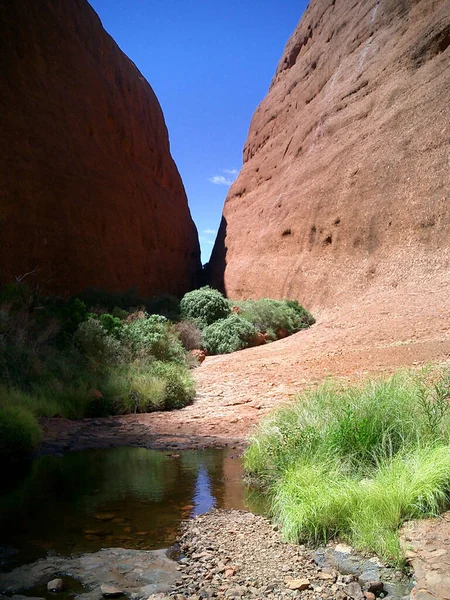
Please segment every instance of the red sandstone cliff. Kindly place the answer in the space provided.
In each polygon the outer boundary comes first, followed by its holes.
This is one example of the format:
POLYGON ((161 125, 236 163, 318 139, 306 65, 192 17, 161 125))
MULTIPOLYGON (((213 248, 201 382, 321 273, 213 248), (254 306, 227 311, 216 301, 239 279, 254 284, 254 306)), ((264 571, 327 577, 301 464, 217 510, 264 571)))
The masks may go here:
POLYGON ((450 9, 449 0, 312 0, 286 47, 267 95, 253 116, 244 152, 244 165, 225 202, 223 219, 211 260, 211 281, 234 298, 268 296, 297 298, 309 307, 328 306, 352 299, 372 287, 395 287, 406 279, 426 290, 436 275, 450 275, 450 9))
POLYGON ((0 254, 0 284, 37 268, 40 282, 52 277, 45 290, 64 294, 77 292, 88 286, 117 291, 137 288, 141 294, 149 295, 161 292, 181 293, 192 287, 200 266, 197 232, 190 215, 182 182, 170 154, 167 131, 161 109, 151 87, 103 28, 96 14, 85 0, 10 0, 0 3, 0 254))

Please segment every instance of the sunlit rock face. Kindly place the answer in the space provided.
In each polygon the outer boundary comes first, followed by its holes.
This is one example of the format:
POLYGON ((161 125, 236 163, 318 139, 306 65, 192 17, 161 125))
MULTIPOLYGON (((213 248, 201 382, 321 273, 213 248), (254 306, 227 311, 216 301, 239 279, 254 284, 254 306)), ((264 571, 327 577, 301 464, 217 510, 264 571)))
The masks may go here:
POLYGON ((135 287, 143 296, 165 292, 180 294, 192 287, 201 267, 197 232, 191 218, 182 182, 170 153, 167 130, 158 100, 144 77, 105 31, 97 15, 85 0, 9 0, 0 3, 0 226, 0 284, 34 271, 34 282, 44 286, 47 293, 72 294, 90 286, 118 292, 135 287))
POLYGON ((450 225, 450 13, 448 0, 312 0, 284 51, 267 95, 254 114, 244 149, 244 165, 225 202, 222 223, 210 264, 210 281, 234 298, 268 296, 297 298, 310 307, 328 306, 352 299, 376 287, 395 287, 405 281, 426 287, 449 269, 450 225))

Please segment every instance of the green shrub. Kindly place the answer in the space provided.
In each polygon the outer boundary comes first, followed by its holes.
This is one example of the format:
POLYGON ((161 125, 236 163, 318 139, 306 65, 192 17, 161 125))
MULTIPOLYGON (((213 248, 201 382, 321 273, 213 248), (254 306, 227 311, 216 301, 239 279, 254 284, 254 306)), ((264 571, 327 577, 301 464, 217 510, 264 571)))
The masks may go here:
POLYGON ((285 334, 291 334, 307 327, 314 323, 314 319, 297 301, 287 300, 275 300, 264 298, 257 300, 250 300, 234 303, 239 310, 239 315, 253 324, 258 331, 264 333, 268 332, 276 335, 276 337, 281 337, 282 331, 285 334))
POLYGON ((165 317, 158 315, 151 315, 147 318, 137 319, 123 327, 123 339, 129 345, 133 358, 146 359, 153 357, 158 360, 167 361, 184 362, 184 352, 180 341, 170 330, 170 323, 165 317))
POLYGON ((370 381, 362 385, 344 386, 327 383, 301 395, 297 402, 278 411, 261 424, 246 453, 244 463, 246 472, 271 492, 273 516, 281 523, 284 534, 292 541, 323 542, 336 535, 362 550, 375 551, 385 559, 400 564, 402 560, 397 531, 404 520, 434 514, 450 505, 450 409, 442 400, 448 392, 448 372, 420 376, 402 372, 389 379, 370 381), (426 380, 428 402, 425 407, 422 392, 426 380), (430 411, 433 416, 433 430, 430 429, 430 411))
POLYGON ((123 326, 121 319, 112 315, 108 313, 105 313, 100 316, 99 321, 102 326, 106 331, 106 332, 114 337, 119 338, 121 334, 123 326))
POLYGON ((0 365, 1 381, 7 383, 12 386, 16 385, 27 386, 36 379, 43 365, 53 354, 53 345, 59 330, 58 324, 54 319, 50 319, 38 325, 27 309, 10 310, 0 308, 0 365))
POLYGON ((41 438, 42 432, 37 422, 35 417, 31 411, 21 406, 3 406, 1 397, 0 400, 0 457, 10 462, 14 462, 22 460, 32 453, 38 444, 41 438))
POLYGON ((169 410, 181 408, 193 402, 195 394, 195 387, 193 379, 188 369, 184 366, 171 363, 157 361, 151 364, 151 373, 158 378, 164 380, 165 384, 164 404, 164 408, 169 410))
POLYGON ((59 317, 63 324, 62 328, 65 333, 71 335, 76 331, 80 324, 86 321, 89 316, 86 306, 80 299, 76 298, 69 303, 64 305, 59 309, 49 309, 55 316, 59 317))
POLYGON ((210 325, 203 330, 203 346, 209 354, 219 354, 230 353, 247 347, 256 333, 255 327, 250 323, 236 314, 232 314, 225 319, 221 319, 210 325))
MULTIPOLYGON (((9 452, 6 447, 11 439, 11 455, 23 456, 34 447, 36 418, 40 416, 78 418, 128 412, 141 412, 183 406, 192 400, 194 392, 193 381, 185 365, 185 352, 169 321, 164 316, 154 315, 145 319, 143 311, 135 312, 136 320, 132 321, 130 313, 117 306, 118 297, 112 294, 112 314, 97 305, 95 314, 89 313, 84 302, 76 298, 67 303, 58 298, 40 298, 21 284, 0 293, 5 303, 0 306, 0 409, 4 436, 0 451, 5 455, 9 452), (157 361, 169 361, 165 365, 157 361)), ((175 310, 178 302, 172 297, 165 297, 158 300, 161 310, 163 305, 175 310)))
POLYGON ((313 325, 317 320, 296 300, 283 300, 286 306, 296 312, 300 318, 303 326, 309 327, 313 325))
POLYGON ((121 364, 124 360, 124 350, 119 340, 110 335, 98 320, 90 318, 88 320, 80 324, 74 335, 74 341, 85 357, 89 360, 91 364, 101 369, 104 367, 121 364))
POLYGON ((187 293, 182 299, 180 303, 181 314, 184 320, 195 320, 199 327, 203 328, 211 324, 220 319, 226 318, 231 312, 229 303, 219 291, 211 288, 208 285, 199 289, 187 293))

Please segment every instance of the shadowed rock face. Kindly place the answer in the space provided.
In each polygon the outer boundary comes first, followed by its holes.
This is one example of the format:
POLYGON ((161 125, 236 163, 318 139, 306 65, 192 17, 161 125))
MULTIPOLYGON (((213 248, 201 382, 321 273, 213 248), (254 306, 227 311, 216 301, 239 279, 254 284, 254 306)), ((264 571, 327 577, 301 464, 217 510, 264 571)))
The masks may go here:
POLYGON ((268 296, 297 298, 310 307, 326 306, 352 299, 369 288, 396 286, 406 279, 426 287, 436 273, 450 267, 450 162, 450 12, 447 0, 312 0, 286 47, 268 93, 253 116, 244 152, 244 165, 225 202, 222 224, 209 266, 213 285, 223 287, 232 298, 268 296))
POLYGON ((196 229, 191 219, 182 182, 170 153, 167 131, 160 106, 151 88, 139 71, 104 30, 96 14, 85 0, 9 0, 0 3, 0 241, 0 284, 37 268, 35 281, 46 284, 46 291, 69 295, 90 286, 119 292, 134 287, 145 295, 167 292, 179 294, 191 288, 200 268, 199 246, 196 229))

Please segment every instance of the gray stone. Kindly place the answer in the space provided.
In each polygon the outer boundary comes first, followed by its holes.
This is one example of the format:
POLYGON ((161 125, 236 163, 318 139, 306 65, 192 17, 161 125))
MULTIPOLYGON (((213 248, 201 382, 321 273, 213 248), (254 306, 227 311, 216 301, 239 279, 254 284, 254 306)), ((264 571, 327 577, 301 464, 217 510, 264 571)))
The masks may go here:
POLYGON ((101 584, 100 588, 102 595, 106 598, 115 598, 124 595, 124 591, 119 587, 111 584, 101 584))
POLYGON ((57 572, 69 573, 87 588, 94 591, 80 595, 77 599, 99 598, 100 586, 107 584, 117 587, 132 600, 147 598, 153 594, 169 592, 179 577, 177 569, 178 563, 168 558, 165 550, 145 551, 113 548, 102 550, 98 552, 71 557, 62 557, 58 556, 44 559, 35 562, 15 569, 9 573, 0 573, 0 589, 13 593, 43 585, 57 572))
POLYGON ((65 588, 64 582, 63 580, 59 578, 55 578, 48 582, 47 586, 47 590, 51 592, 62 592, 65 588))
POLYGON ((353 582, 348 584, 344 587, 344 591, 346 594, 348 596, 354 600, 362 600, 364 599, 364 595, 359 583, 355 582, 353 582))

